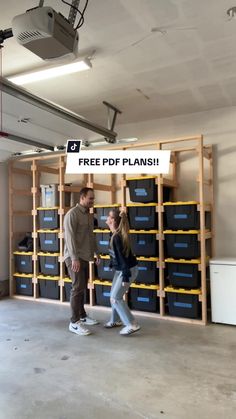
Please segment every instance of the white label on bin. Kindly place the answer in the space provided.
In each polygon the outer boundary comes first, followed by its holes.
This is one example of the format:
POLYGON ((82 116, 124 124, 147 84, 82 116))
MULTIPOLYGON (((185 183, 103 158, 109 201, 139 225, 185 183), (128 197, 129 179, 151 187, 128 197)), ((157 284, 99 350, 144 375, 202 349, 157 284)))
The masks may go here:
POLYGON ((66 173, 70 174, 91 173, 98 173, 102 174, 107 173, 123 173, 130 174, 134 173, 157 174, 169 174, 170 150, 133 150, 85 150, 77 152, 67 153, 67 160, 66 173))

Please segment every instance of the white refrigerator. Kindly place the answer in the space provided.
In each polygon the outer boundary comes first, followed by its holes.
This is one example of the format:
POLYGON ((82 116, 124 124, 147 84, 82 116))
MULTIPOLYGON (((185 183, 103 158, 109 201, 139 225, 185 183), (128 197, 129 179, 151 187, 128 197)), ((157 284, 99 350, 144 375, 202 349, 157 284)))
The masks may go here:
POLYGON ((212 322, 229 324, 236 325, 236 258, 228 258, 215 258, 210 260, 210 277, 211 299, 212 322))

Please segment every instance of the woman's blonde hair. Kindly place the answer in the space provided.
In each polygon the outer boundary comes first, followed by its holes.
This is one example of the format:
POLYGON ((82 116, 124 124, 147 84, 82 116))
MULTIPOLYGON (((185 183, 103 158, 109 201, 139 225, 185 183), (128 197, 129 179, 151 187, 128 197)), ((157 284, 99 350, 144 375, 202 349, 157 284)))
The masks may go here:
POLYGON ((114 208, 109 212, 112 212, 115 223, 115 229, 116 229, 111 238, 111 245, 112 247, 113 238, 116 234, 120 234, 122 241, 124 249, 124 254, 127 258, 129 254, 131 249, 129 235, 129 230, 130 228, 127 216, 125 212, 120 212, 118 208, 114 208))

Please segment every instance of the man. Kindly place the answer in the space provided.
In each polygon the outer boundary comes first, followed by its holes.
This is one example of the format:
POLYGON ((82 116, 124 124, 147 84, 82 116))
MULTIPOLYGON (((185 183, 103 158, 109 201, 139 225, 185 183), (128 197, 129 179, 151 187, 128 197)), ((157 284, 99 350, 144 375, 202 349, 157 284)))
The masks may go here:
POLYGON ((79 335, 89 335, 91 332, 83 325, 94 325, 99 323, 97 321, 87 316, 84 307, 84 294, 87 287, 89 272, 89 261, 96 259, 96 263, 99 263, 98 256, 95 256, 96 250, 95 236, 93 232, 94 224, 94 219, 93 214, 90 214, 89 210, 94 204, 94 192, 92 188, 85 187, 81 189, 79 196, 79 204, 69 210, 64 219, 64 239, 65 243, 64 252, 64 258, 68 271, 70 277, 72 281, 72 286, 70 300, 71 310, 72 314, 69 326, 70 331, 79 335))

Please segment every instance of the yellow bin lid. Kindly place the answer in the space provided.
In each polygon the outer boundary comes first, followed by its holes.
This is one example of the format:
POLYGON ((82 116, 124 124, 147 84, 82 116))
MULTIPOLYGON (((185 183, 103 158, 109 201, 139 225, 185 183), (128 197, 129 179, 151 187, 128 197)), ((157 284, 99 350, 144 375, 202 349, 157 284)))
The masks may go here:
POLYGON ((126 178, 127 181, 132 180, 139 180, 152 179, 156 179, 156 176, 141 176, 139 177, 134 177, 126 178))
POLYGON ((108 281, 105 281, 95 280, 94 279, 93 284, 100 285, 112 286, 112 282, 108 281))
POLYGON ((60 277, 58 276, 40 275, 39 275, 36 277, 40 280, 46 280, 59 281, 60 279, 60 277))
POLYGON ((94 208, 108 208, 113 207, 111 208, 115 207, 119 207, 122 205, 117 203, 116 204, 112 204, 98 205, 94 205, 94 208))
POLYGON ((176 205, 174 206, 181 205, 197 205, 200 203, 196 201, 177 201, 175 202, 166 202, 162 204, 165 206, 171 206, 172 204, 172 206, 176 205))
POLYGON ((200 295, 201 293, 201 289, 191 289, 189 290, 181 288, 176 288, 169 286, 167 287, 166 287, 163 289, 167 292, 175 293, 188 294, 193 294, 200 295))

